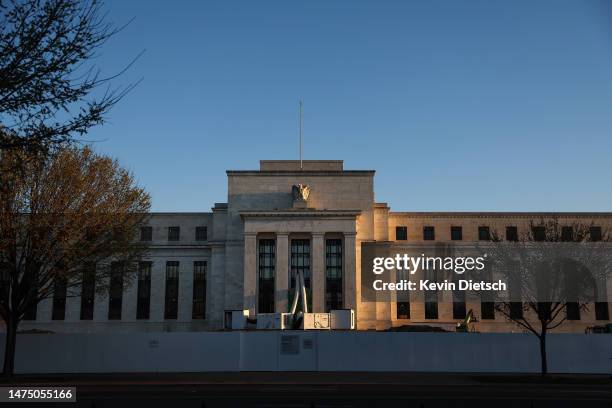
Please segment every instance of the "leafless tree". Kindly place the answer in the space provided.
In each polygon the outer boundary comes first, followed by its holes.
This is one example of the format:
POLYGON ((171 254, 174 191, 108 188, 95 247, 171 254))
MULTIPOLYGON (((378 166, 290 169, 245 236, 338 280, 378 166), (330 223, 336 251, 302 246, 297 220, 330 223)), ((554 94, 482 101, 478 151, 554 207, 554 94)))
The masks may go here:
POLYGON ((97 0, 0 0, 0 153, 12 148, 26 148, 33 151, 44 151, 83 135, 93 126, 103 123, 106 114, 135 84, 124 87, 111 87, 110 81, 118 76, 134 62, 129 63, 123 71, 103 77, 98 67, 90 63, 100 48, 121 29, 105 21, 101 3, 97 0))
MULTIPOLYGON (((587 310, 590 304, 597 300, 597 291, 610 275, 610 248, 607 231, 595 232, 594 225, 577 222, 562 224, 557 217, 530 220, 529 228, 514 241, 503 241, 495 230, 492 234, 492 242, 486 246, 486 251, 493 263, 494 273, 508 283, 510 289, 495 301, 495 309, 507 319, 538 338, 539 343, 542 375, 547 374, 548 370, 546 347, 547 334, 566 322, 568 307, 573 307, 579 310, 587 310)), ((600 297, 606 296, 600 292, 600 297)))

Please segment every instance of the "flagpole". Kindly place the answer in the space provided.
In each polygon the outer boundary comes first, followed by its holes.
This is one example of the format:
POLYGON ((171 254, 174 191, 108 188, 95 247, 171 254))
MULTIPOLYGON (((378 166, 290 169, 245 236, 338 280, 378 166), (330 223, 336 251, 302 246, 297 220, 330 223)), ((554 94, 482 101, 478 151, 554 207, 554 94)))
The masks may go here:
POLYGON ((300 99, 299 106, 299 126, 300 148, 300 169, 303 170, 303 104, 302 99, 300 99))

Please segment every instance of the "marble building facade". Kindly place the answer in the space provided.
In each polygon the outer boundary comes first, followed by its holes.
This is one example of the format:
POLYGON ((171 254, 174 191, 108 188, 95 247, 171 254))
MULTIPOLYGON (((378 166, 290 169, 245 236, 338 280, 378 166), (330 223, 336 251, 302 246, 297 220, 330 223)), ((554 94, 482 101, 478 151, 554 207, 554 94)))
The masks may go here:
MULTIPOLYGON (((383 329, 410 324, 428 324, 451 328, 462 319, 446 294, 440 293, 435 318, 428 316, 422 303, 410 303, 408 313, 396 302, 362 302, 360 298, 361 252, 365 246, 384 242, 397 248, 426 241, 451 242, 461 230, 461 242, 479 241, 483 227, 501 231, 510 226, 519 230, 529 227, 529 219, 547 214, 529 213, 392 212, 388 204, 375 201, 373 170, 345 170, 342 161, 303 161, 284 161, 262 160, 258 170, 246 171, 227 170, 227 202, 214 204, 212 211, 199 213, 152 213, 147 227, 143 229, 141 239, 149 242, 150 254, 138 276, 123 282, 120 299, 111 300, 108 295, 98 295, 91 300, 92 316, 83 313, 84 302, 80 296, 68 297, 65 301, 63 314, 54 313, 54 307, 61 303, 48 298, 39 304, 34 319, 23 322, 22 330, 34 329, 60 332, 87 331, 194 331, 223 329, 224 310, 248 309, 252 312, 287 312, 292 297, 293 275, 299 267, 307 273, 311 310, 321 313, 335 307, 355 309, 358 330, 383 329), (295 198, 295 185, 308 186, 309 193, 306 200, 295 198)), ((560 330, 582 332, 586 327, 608 323, 612 311, 608 303, 582 311, 578 320, 568 321, 560 330)), ((561 223, 580 219, 604 230, 612 227, 612 213, 557 213, 561 223)), ((478 319, 476 329, 482 331, 519 331, 517 326, 496 315, 491 319, 478 319)), ((482 315, 481 304, 464 305, 464 310, 473 310, 476 318, 482 315)))

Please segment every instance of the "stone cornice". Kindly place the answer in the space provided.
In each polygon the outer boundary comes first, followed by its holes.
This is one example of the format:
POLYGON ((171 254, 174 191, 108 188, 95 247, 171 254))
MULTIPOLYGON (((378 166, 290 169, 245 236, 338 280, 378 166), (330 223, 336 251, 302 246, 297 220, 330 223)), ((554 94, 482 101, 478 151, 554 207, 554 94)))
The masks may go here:
POLYGON ((329 177, 338 176, 372 176, 375 174, 375 170, 354 170, 332 171, 322 171, 318 170, 314 171, 303 170, 305 171, 285 170, 266 171, 252 170, 227 170, 226 173, 229 176, 272 176, 270 177, 279 176, 295 176, 299 177, 308 176, 331 176, 329 177))
POLYGON ((310 217, 325 218, 354 218, 361 214, 361 210, 307 210, 281 210, 241 211, 238 213, 244 218, 260 218, 283 217, 289 217, 306 218, 310 217))
POLYGON ((424 218, 539 218, 546 217, 569 218, 612 218, 612 213, 608 212, 389 212, 389 218, 401 216, 401 217, 424 218))
POLYGON ((206 243, 208 244, 196 245, 162 245, 155 244, 149 245, 146 247, 152 250, 167 249, 203 249, 210 248, 213 243, 206 243))

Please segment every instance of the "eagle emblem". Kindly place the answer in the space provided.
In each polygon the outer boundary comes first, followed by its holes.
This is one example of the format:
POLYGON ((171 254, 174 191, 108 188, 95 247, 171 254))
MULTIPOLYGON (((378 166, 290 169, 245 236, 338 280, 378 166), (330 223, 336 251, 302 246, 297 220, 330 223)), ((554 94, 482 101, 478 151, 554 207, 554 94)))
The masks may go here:
POLYGON ((292 185, 292 190, 293 200, 296 201, 304 201, 304 202, 308 200, 310 194, 310 190, 309 186, 302 184, 292 185))

